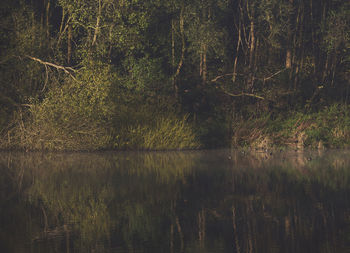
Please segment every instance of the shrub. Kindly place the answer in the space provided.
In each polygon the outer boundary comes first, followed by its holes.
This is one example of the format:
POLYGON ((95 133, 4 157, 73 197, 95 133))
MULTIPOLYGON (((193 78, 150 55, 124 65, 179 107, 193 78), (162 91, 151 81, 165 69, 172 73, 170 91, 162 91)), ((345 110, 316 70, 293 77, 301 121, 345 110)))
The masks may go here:
POLYGON ((256 119, 252 119, 247 122, 239 122, 234 129, 235 131, 233 142, 234 145, 247 145, 257 147, 276 146, 291 146, 297 149, 307 147, 316 148, 320 148, 324 146, 332 148, 342 148, 350 146, 350 106, 340 105, 336 104, 314 113, 291 112, 285 115, 280 115, 273 119, 268 115, 264 115, 256 119), (266 140, 270 140, 269 144, 266 144, 266 140))
POLYGON ((126 126, 118 131, 115 140, 114 147, 121 149, 141 149, 154 150, 177 149, 188 149, 197 148, 200 146, 198 142, 191 126, 187 121, 187 115, 181 118, 174 114, 171 114, 167 116, 156 117, 152 122, 140 122, 134 125, 126 126))

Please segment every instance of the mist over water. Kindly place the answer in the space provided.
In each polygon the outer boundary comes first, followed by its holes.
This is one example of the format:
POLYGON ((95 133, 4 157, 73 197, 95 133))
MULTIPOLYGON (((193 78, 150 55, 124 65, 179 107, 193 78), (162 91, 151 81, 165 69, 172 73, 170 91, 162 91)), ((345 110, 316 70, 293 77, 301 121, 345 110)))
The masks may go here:
POLYGON ((346 252, 350 250, 350 150, 305 151, 301 152, 287 151, 247 152, 224 150, 211 151, 63 153, 0 153, 0 252, 9 252, 209 252, 346 252))

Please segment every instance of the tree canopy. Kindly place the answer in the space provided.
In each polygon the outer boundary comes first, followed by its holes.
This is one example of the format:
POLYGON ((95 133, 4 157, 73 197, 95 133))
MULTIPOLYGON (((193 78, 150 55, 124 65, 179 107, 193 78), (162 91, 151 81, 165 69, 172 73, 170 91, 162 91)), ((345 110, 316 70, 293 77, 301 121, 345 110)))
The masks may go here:
POLYGON ((0 124, 2 136, 7 134, 21 117, 30 122, 32 137, 36 121, 36 131, 42 132, 42 127, 50 122, 66 132, 83 131, 110 133, 111 139, 119 135, 118 129, 138 128, 135 123, 125 124, 120 122, 145 122, 149 125, 158 125, 150 120, 155 115, 179 115, 194 123, 200 136, 209 146, 214 142, 224 142, 225 136, 232 135, 231 122, 239 118, 248 119, 255 115, 276 114, 294 110, 313 112, 333 104, 348 104, 350 93, 349 74, 350 56, 350 2, 338 0, 262 0, 197 0, 193 1, 181 0, 152 1, 128 0, 4 0, 0 8, 0 74, 0 124), (147 108, 142 115, 136 113, 140 107, 147 108))

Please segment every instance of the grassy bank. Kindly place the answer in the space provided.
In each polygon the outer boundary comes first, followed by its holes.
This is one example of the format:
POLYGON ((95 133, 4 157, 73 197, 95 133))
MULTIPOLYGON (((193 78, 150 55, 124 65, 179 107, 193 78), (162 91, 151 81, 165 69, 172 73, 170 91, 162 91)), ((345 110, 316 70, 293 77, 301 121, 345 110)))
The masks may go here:
POLYGON ((150 112, 147 113, 156 117, 151 118, 145 117, 136 119, 136 116, 125 112, 123 116, 118 115, 110 121, 94 121, 88 118, 73 114, 69 119, 61 120, 54 116, 41 111, 42 108, 33 107, 25 116, 20 113, 16 114, 10 127, 3 130, 0 142, 0 149, 7 149, 65 151, 87 151, 113 149, 122 150, 152 150, 195 149, 200 147, 192 125, 189 121, 187 115, 183 116, 170 112, 166 116, 165 114, 155 116, 150 112))
POLYGON ((69 151, 118 149, 119 150, 137 149, 150 150, 181 149, 191 149, 200 147, 193 125, 186 114, 175 111, 169 102, 160 101, 158 96, 148 100, 134 92, 120 89, 116 83, 107 77, 111 76, 109 67, 103 65, 97 70, 86 69, 80 73, 76 82, 69 79, 62 83, 58 83, 51 89, 43 100, 34 101, 24 108, 21 107, 15 111, 10 122, 0 130, 0 149, 42 150, 69 151))
POLYGON ((232 146, 237 147, 267 148, 276 147, 288 147, 297 149, 312 148, 316 148, 320 149, 327 148, 350 148, 350 106, 340 105, 333 105, 317 112, 301 113, 303 112, 290 112, 282 113, 276 116, 270 114, 266 114, 259 117, 253 117, 246 121, 239 121, 234 123, 233 130, 232 146))
POLYGON ((175 114, 171 114, 153 119, 152 121, 138 120, 131 124, 118 120, 118 126, 105 122, 94 122, 84 118, 80 118, 72 119, 67 122, 60 122, 51 118, 38 118, 38 109, 35 109, 27 115, 25 120, 19 115, 14 119, 12 128, 6 129, 2 131, 2 137, 0 143, 0 148, 9 150, 13 149, 28 150, 69 151, 87 151, 113 149, 122 150, 154 150, 193 149, 201 147, 193 130, 187 116, 180 116, 175 114))
MULTIPOLYGON (((246 120, 232 120, 232 136, 219 135, 212 129, 214 124, 220 130, 220 122, 212 123, 201 122, 194 124, 188 115, 181 114, 169 108, 165 108, 158 104, 145 104, 141 107, 137 106, 138 102, 127 106, 121 104, 110 111, 103 111, 103 106, 92 106, 82 112, 80 106, 73 107, 74 101, 64 102, 57 94, 30 108, 26 112, 18 110, 9 126, 1 131, 0 148, 5 149, 73 151, 90 150, 104 150, 108 149, 123 150, 162 150, 212 148, 208 143, 208 139, 212 136, 217 137, 214 144, 225 143, 231 138, 231 147, 238 148, 251 148, 258 149, 287 147, 301 150, 305 148, 321 149, 328 148, 350 148, 350 106, 340 105, 334 105, 315 112, 295 112, 281 113, 277 115, 267 114, 256 116, 252 116, 246 120)), ((108 108, 114 108, 110 104, 108 108)))

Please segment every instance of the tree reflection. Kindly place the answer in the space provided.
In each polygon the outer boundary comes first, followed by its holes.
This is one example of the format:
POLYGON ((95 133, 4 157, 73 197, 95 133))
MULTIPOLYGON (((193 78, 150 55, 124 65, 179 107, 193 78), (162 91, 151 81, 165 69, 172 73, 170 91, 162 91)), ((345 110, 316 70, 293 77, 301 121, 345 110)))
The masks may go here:
POLYGON ((340 252, 346 249, 346 242, 350 233, 349 218, 350 156, 346 153, 306 153, 280 152, 272 155, 264 153, 245 154, 227 151, 200 151, 202 152, 126 153, 22 154, 7 153, 0 156, 1 203, 5 208, 1 209, 1 217, 13 216, 12 223, 1 218, 1 237, 9 251, 26 252, 23 244, 32 245, 31 248, 48 252, 60 251, 65 252, 211 252, 340 252), (6 229, 14 230, 16 226, 21 226, 22 232, 8 240, 6 229))

